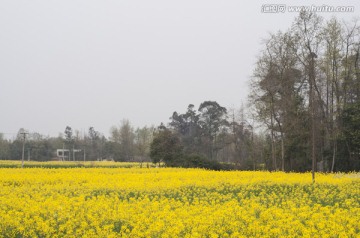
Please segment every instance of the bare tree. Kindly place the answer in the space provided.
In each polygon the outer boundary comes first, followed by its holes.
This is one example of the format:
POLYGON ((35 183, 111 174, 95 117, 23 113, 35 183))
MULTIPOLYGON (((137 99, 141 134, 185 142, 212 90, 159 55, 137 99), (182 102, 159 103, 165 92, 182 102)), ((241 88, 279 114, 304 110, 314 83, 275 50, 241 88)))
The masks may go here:
POLYGON ((319 134, 319 127, 318 123, 319 117, 319 100, 321 102, 320 93, 317 87, 316 76, 316 59, 321 46, 322 38, 321 30, 322 28, 322 18, 312 12, 302 11, 299 16, 294 22, 293 29, 299 43, 298 57, 299 60, 302 64, 307 75, 307 79, 309 86, 309 107, 311 126, 311 149, 312 171, 312 180, 315 182, 316 161, 318 152, 317 150, 317 146, 319 134))

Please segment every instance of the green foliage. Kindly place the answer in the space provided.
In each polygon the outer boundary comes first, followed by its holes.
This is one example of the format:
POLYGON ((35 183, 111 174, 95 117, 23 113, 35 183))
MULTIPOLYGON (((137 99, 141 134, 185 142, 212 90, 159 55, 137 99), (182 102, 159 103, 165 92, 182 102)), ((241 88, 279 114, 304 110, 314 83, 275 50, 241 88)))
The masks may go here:
POLYGON ((117 144, 115 144, 111 145, 113 146, 114 158, 115 161, 132 161, 134 157, 135 149, 135 144, 134 146, 135 139, 135 135, 134 130, 129 120, 124 119, 121 124, 119 128, 113 127, 111 131, 112 137, 112 141, 117 144))
POLYGON ((174 133, 168 129, 161 129, 155 136, 150 146, 150 157, 153 163, 157 163, 164 162, 168 166, 176 166, 182 163, 182 151, 183 147, 178 136, 174 133))
POLYGON ((189 104, 186 113, 181 114, 174 112, 171 118, 171 122, 169 124, 174 131, 176 131, 179 136, 184 147, 184 153, 189 154, 200 154, 205 155, 210 159, 217 160, 217 152, 224 148, 229 137, 226 132, 231 124, 227 120, 227 109, 221 106, 215 101, 204 101, 199 107, 197 112, 194 108, 195 108, 193 104, 189 104))
POLYGON ((121 149, 120 144, 119 144, 115 142, 109 141, 105 143, 105 149, 104 147, 106 157, 109 157, 114 159, 114 161, 120 162, 124 162, 124 161, 121 155, 121 149))
POLYGON ((10 146, 10 159, 15 160, 21 160, 22 154, 22 142, 20 140, 16 140, 12 142, 10 146))
POLYGON ((10 158, 10 144, 11 146, 10 142, 4 139, 3 134, 0 133, 0 160, 5 160, 10 158))
POLYGON ((349 144, 350 149, 352 152, 359 153, 360 147, 360 102, 356 102, 358 103, 349 104, 345 109, 344 108, 342 120, 343 119, 343 128, 344 135, 348 144, 349 144))
POLYGON ((27 152, 29 153, 30 157, 31 160, 40 161, 45 161, 52 157, 52 155, 55 150, 48 140, 42 139, 40 140, 33 140, 28 142, 27 145, 27 152))
POLYGON ((150 147, 150 156, 153 163, 158 163, 163 162, 166 166, 171 167, 197 168, 203 168, 213 170, 228 170, 235 169, 233 165, 222 164, 215 160, 212 160, 204 156, 197 154, 185 154, 183 151, 183 146, 178 135, 168 129, 162 129, 156 134, 152 143, 150 147))
POLYGON ((353 103, 346 106, 344 110, 342 115, 343 127, 343 132, 342 137, 339 138, 338 142, 339 152, 338 161, 336 166, 338 171, 345 171, 360 170, 360 102, 356 102, 358 103, 353 103))
POLYGON ((184 162, 182 166, 180 167, 195 168, 203 168, 213 170, 221 170, 222 167, 220 163, 216 161, 212 160, 209 159, 203 156, 196 154, 192 154, 190 155, 184 156, 184 162))

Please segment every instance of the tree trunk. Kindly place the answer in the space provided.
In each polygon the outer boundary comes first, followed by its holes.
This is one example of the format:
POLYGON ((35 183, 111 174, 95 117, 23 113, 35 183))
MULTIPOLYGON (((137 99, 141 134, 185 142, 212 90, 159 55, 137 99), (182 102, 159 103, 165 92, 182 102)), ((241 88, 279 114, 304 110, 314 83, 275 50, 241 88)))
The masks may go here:
POLYGON ((285 171, 285 165, 284 165, 285 163, 284 158, 285 160, 284 155, 285 155, 284 146, 284 142, 283 135, 281 132, 281 157, 282 167, 282 171, 285 171))
MULTIPOLYGON (((275 146, 275 141, 273 128, 272 127, 271 130, 271 144, 272 156, 273 170, 276 171, 277 171, 277 166, 275 146)), ((273 127, 273 117, 271 114, 271 126, 273 127)))
POLYGON ((335 161, 337 149, 337 143, 336 139, 338 138, 334 138, 333 151, 332 161, 331 172, 333 173, 334 171, 335 161))

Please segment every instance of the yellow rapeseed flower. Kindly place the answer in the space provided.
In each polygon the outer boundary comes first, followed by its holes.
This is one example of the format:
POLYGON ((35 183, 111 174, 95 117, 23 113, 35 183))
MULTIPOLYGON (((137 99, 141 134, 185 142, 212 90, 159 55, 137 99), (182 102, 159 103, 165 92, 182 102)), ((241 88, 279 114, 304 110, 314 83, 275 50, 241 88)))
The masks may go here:
POLYGON ((242 172, 238 171, 220 172, 197 169, 155 168, 133 168, 69 168, 65 169, 27 168, 12 168, 0 169, 0 237, 360 237, 360 176, 356 174, 317 174, 317 182, 313 185, 310 173, 254 172, 242 172))

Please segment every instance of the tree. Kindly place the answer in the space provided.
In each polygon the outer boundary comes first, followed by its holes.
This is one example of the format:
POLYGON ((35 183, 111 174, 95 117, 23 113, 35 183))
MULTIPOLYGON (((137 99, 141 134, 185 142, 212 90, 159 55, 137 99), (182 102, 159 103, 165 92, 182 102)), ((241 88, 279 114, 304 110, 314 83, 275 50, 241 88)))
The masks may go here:
POLYGON ((187 110, 185 114, 179 114, 175 111, 170 119, 169 126, 178 133, 184 146, 184 153, 200 153, 202 148, 201 147, 201 127, 199 123, 199 115, 194 108, 194 104, 189 104, 187 110))
POLYGON ((93 159, 93 160, 97 160, 101 157, 100 152, 100 141, 101 143, 100 133, 93 128, 95 127, 89 127, 88 134, 90 140, 91 152, 89 157, 93 159))
POLYGON ((133 159, 134 153, 134 140, 135 136, 134 134, 134 130, 131 125, 129 120, 123 120, 120 129, 120 134, 121 142, 120 140, 121 148, 121 156, 123 161, 129 161, 133 159))
POLYGON ((325 44, 324 55, 321 64, 321 69, 324 73, 326 80, 324 100, 325 106, 325 113, 326 119, 324 129, 326 139, 324 147, 326 154, 332 154, 331 163, 331 171, 334 171, 335 161, 337 154, 337 146, 340 128, 340 122, 339 118, 341 111, 341 105, 340 101, 341 95, 339 88, 340 85, 341 63, 343 56, 342 51, 344 47, 343 40, 342 41, 343 30, 341 25, 337 19, 333 17, 325 24, 323 31, 325 44))
POLYGON ((181 143, 180 138, 174 133, 170 130, 166 128, 167 129, 162 129, 158 131, 155 135, 153 140, 150 146, 150 157, 153 163, 159 163, 163 162, 168 166, 181 166, 183 163, 182 151, 183 147, 181 143))
POLYGON ((302 102, 304 97, 301 93, 302 81, 302 72, 297 68, 298 62, 295 52, 297 41, 290 31, 284 33, 279 31, 277 34, 270 34, 269 38, 265 40, 265 48, 258 59, 253 78, 252 85, 252 91, 250 95, 250 99, 259 121, 265 124, 270 134, 272 170, 277 170, 279 167, 284 171, 286 167, 290 168, 291 160, 291 154, 293 150, 287 149, 291 144, 291 135, 294 131, 301 134, 299 119, 299 112, 302 111, 303 106, 302 102), (278 156, 277 147, 280 147, 280 167, 277 159, 278 156))
POLYGON ((135 149, 134 144, 135 136, 133 127, 131 125, 129 120, 124 119, 121 123, 120 128, 112 127, 111 131, 112 137, 111 135, 111 140, 116 143, 112 145, 115 157, 114 159, 117 161, 131 161, 134 159, 134 155, 135 149))
POLYGON ((150 145, 152 141, 154 128, 145 126, 146 127, 141 128, 137 128, 135 132, 135 142, 136 154, 139 158, 141 168, 142 167, 142 163, 146 160, 148 159, 150 151, 150 145))
POLYGON ((350 158, 355 152, 350 153, 345 150, 349 141, 346 137, 351 136, 344 131, 347 125, 344 124, 343 110, 356 104, 360 99, 360 28, 355 24, 341 23, 334 17, 324 24, 321 17, 312 12, 301 12, 293 23, 291 30, 283 33, 271 34, 269 38, 265 40, 265 48, 258 59, 251 84, 252 90, 250 99, 259 121, 265 125, 269 132, 268 142, 271 146, 270 153, 273 169, 291 170, 302 171, 311 169, 314 182, 315 180, 315 170, 330 171, 356 168, 356 163, 350 158), (345 157, 349 157, 352 163, 340 163, 345 157), (279 162, 278 157, 281 157, 281 166, 279 162))
POLYGON ((309 100, 309 110, 311 129, 311 143, 312 179, 315 183, 315 174, 317 159, 319 156, 319 148, 321 147, 320 140, 320 133, 319 129, 322 124, 317 123, 322 119, 320 114, 321 98, 321 93, 317 85, 317 72, 316 68, 317 64, 316 59, 318 58, 322 37, 321 31, 322 27, 322 18, 312 12, 302 11, 296 19, 293 26, 293 29, 299 42, 298 47, 299 45, 298 59, 302 64, 307 75, 309 87, 309 92, 308 96, 309 100))
POLYGON ((69 153, 69 160, 71 160, 71 152, 74 146, 74 141, 72 129, 70 126, 66 126, 64 133, 65 133, 65 144, 67 149, 68 147, 69 153))
POLYGON ((1 132, 0 134, 0 160, 6 160, 10 159, 10 142, 4 138, 4 136, 1 132))
POLYGON ((247 145, 248 145, 249 137, 247 132, 245 128, 246 127, 246 123, 244 117, 244 110, 243 105, 239 111, 240 117, 239 119, 238 119, 234 109, 232 107, 231 112, 231 123, 230 121, 231 134, 232 158, 232 162, 236 164, 236 166, 240 166, 241 168, 245 168, 245 165, 249 156, 249 149, 247 145))
POLYGON ((42 161, 46 161, 52 158, 54 148, 51 144, 49 140, 49 138, 45 138, 44 136, 40 134, 35 132, 36 133, 30 133, 28 137, 28 141, 27 152, 28 160, 42 161))
POLYGON ((198 111, 200 112, 199 119, 199 124, 201 128, 203 138, 207 148, 207 154, 210 159, 216 159, 216 154, 219 149, 216 144, 217 142, 217 137, 219 133, 225 131, 229 125, 229 124, 226 118, 227 114, 227 109, 221 106, 215 101, 204 101, 199 107, 198 111))
MULTIPOLYGON (((352 168, 356 170, 360 170, 360 101, 349 105, 345 108, 342 115, 343 125, 343 134, 345 141, 348 153, 348 161, 345 163, 349 165, 352 164, 352 168)), ((342 168, 347 171, 349 168, 342 168)))

